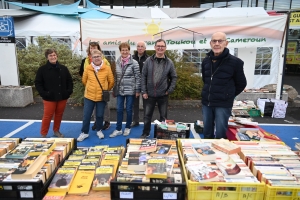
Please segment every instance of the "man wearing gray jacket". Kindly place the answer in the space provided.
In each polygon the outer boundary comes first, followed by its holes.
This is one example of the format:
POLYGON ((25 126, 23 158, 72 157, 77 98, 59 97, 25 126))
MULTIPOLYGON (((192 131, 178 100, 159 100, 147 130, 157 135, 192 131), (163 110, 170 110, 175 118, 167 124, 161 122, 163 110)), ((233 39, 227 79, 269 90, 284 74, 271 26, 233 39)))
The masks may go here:
POLYGON ((162 39, 160 39, 155 42, 155 49, 156 53, 152 56, 148 57, 144 64, 141 77, 141 93, 142 93, 145 105, 144 106, 144 126, 143 133, 140 138, 145 138, 150 136, 151 124, 153 113, 157 102, 160 115, 160 121, 164 121, 167 117, 168 95, 174 91, 176 83, 177 76, 173 62, 165 55, 166 47, 166 42, 162 39))

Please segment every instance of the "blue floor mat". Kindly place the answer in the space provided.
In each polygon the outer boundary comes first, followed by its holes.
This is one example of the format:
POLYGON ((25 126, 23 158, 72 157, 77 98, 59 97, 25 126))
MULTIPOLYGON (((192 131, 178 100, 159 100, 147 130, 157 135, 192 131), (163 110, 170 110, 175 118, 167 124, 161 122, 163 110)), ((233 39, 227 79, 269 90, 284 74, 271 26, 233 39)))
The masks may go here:
POLYGON ((260 127, 269 132, 278 136, 286 145, 291 147, 293 149, 291 150, 296 150, 295 146, 295 142, 300 142, 300 126, 285 126, 267 125, 260 125, 260 127))

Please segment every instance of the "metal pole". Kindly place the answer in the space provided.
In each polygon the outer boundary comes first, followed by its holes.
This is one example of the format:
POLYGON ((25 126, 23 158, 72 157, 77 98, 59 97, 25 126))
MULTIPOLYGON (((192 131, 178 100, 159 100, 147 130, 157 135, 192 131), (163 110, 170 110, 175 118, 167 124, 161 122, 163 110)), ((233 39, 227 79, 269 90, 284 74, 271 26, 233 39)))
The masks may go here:
POLYGON ((5 9, 5 4, 4 0, 1 0, 2 4, 2 9, 5 9))
POLYGON ((83 8, 86 8, 87 6, 86 0, 83 0, 83 8))
POLYGON ((163 0, 160 0, 160 8, 163 8, 163 0))

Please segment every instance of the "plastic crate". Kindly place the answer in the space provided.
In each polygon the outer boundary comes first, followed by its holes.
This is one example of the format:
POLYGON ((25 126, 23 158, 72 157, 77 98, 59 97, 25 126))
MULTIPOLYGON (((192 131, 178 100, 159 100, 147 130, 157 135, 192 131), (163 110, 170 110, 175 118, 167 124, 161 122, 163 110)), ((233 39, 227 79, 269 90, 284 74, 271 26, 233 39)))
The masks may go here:
MULTIPOLYGON (((187 173, 185 168, 183 168, 184 177, 187 185, 187 199, 190 200, 226 200, 224 199, 233 200, 263 200, 265 191, 265 183, 236 183, 214 182, 205 182, 203 183, 190 181, 188 178, 187 173)), ((177 144, 180 162, 184 166, 183 156, 181 152, 182 148, 180 139, 177 140, 177 144)))
MULTIPOLYGON (((183 177, 182 178, 183 183, 156 183, 132 182, 122 182, 116 181, 116 176, 110 183, 110 194, 111 200, 133 199, 138 200, 162 200, 166 199, 179 200, 186 200, 186 184, 183 177)), ((125 151, 124 156, 127 155, 125 151)), ((130 141, 127 139, 127 143, 130 141)), ((183 170, 182 168, 181 166, 181 170, 183 170)))
POLYGON ((298 187, 281 187, 266 185, 265 190, 265 199, 263 200, 300 200, 300 186, 298 187))
POLYGON ((249 113, 250 117, 260 117, 261 115, 261 114, 260 110, 256 109, 252 109, 248 110, 248 115, 249 113))
MULTIPOLYGON (((17 181, 4 182, 0 182, 0 194, 1 200, 39 200, 43 199, 43 198, 48 191, 48 188, 57 170, 63 163, 65 159, 67 159, 70 154, 72 150, 72 148, 68 153, 64 159, 55 170, 54 170, 45 183, 45 184, 40 180, 36 182, 25 181, 15 182, 17 181)), ((77 149, 77 142, 75 138, 73 149, 77 149)))
POLYGON ((190 136, 190 124, 187 124, 188 128, 188 130, 183 130, 179 132, 175 131, 165 130, 158 127, 156 123, 154 126, 154 138, 161 139, 173 139, 175 140, 179 138, 189 138, 190 136))

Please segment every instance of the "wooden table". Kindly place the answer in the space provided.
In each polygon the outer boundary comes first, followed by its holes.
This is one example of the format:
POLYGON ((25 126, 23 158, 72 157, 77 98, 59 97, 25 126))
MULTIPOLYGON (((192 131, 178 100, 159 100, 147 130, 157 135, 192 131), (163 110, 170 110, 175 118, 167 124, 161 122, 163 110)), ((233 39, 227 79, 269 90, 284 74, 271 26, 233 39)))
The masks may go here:
POLYGON ((63 199, 65 200, 108 200, 112 199, 110 197, 110 191, 96 191, 90 190, 90 191, 89 195, 84 195, 86 196, 80 195, 65 195, 67 196, 63 199))

